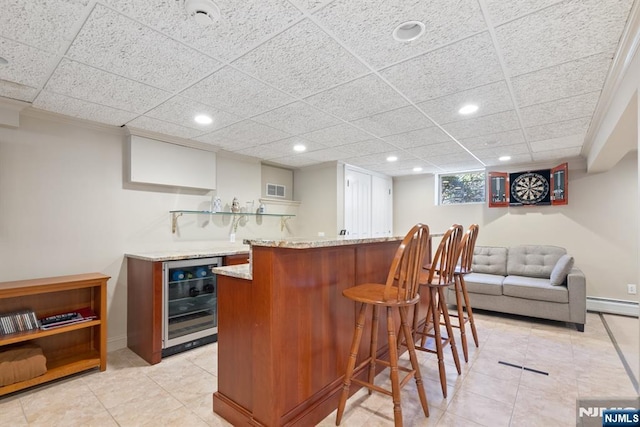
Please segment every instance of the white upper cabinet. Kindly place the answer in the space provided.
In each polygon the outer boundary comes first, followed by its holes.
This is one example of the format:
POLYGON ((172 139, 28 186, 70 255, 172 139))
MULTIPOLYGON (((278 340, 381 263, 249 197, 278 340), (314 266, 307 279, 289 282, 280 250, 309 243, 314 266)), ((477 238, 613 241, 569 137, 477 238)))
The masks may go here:
POLYGON ((390 236, 392 232, 392 178, 378 175, 368 171, 345 165, 344 186, 345 201, 344 206, 344 227, 348 236, 352 238, 360 238, 390 236))

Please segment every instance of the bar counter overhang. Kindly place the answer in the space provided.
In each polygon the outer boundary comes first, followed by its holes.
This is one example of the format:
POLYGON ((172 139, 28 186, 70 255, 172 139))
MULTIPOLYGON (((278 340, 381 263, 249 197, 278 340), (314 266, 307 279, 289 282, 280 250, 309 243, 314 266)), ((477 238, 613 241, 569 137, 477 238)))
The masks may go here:
MULTIPOLYGON (((251 264, 217 268, 218 280, 218 387, 213 396, 213 410, 234 425, 280 426, 313 426, 336 410, 356 319, 356 304, 341 295, 344 289, 366 282, 385 283, 393 257, 403 237, 352 239, 341 238, 305 240, 246 240, 251 247, 251 264)), ((388 351, 385 326, 379 329, 379 356, 384 359, 388 351)), ((358 360, 363 360, 369 342, 366 324, 358 360)), ((357 373, 363 380, 366 370, 357 373)), ((351 393, 359 388, 352 384, 351 393)))

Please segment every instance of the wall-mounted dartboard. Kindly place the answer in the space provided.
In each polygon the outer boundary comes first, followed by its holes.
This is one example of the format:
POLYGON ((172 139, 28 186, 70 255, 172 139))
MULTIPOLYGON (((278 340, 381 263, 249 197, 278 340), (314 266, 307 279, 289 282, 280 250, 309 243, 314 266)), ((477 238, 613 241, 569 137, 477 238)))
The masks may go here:
POLYGON ((530 205, 547 205, 551 204, 550 184, 550 172, 549 169, 533 171, 511 173, 509 177, 510 187, 510 198, 509 203, 511 206, 530 205))

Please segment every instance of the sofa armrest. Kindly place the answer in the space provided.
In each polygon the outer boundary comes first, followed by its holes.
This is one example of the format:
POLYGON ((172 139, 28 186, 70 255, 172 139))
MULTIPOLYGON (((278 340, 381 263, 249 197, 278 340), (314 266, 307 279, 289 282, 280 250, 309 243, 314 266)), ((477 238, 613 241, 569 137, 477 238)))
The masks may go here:
POLYGON ((586 320, 586 278, 583 272, 579 269, 574 267, 568 275, 567 278, 567 286, 569 294, 569 305, 571 322, 578 324, 584 325, 586 320))

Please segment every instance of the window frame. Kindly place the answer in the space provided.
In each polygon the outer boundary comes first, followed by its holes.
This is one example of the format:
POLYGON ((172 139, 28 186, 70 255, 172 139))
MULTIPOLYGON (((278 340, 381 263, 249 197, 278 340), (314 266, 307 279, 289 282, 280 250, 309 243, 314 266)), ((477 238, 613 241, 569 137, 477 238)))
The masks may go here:
POLYGON ((482 204, 486 203, 486 189, 487 171, 483 169, 476 169, 472 170, 460 171, 452 172, 448 172, 436 174, 436 205, 439 206, 468 205, 477 204, 482 204), (482 195, 482 201, 468 201, 444 203, 443 204, 442 195, 443 188, 442 183, 442 177, 447 176, 456 176, 465 175, 468 174, 480 174, 482 175, 480 180, 483 186, 482 195))

